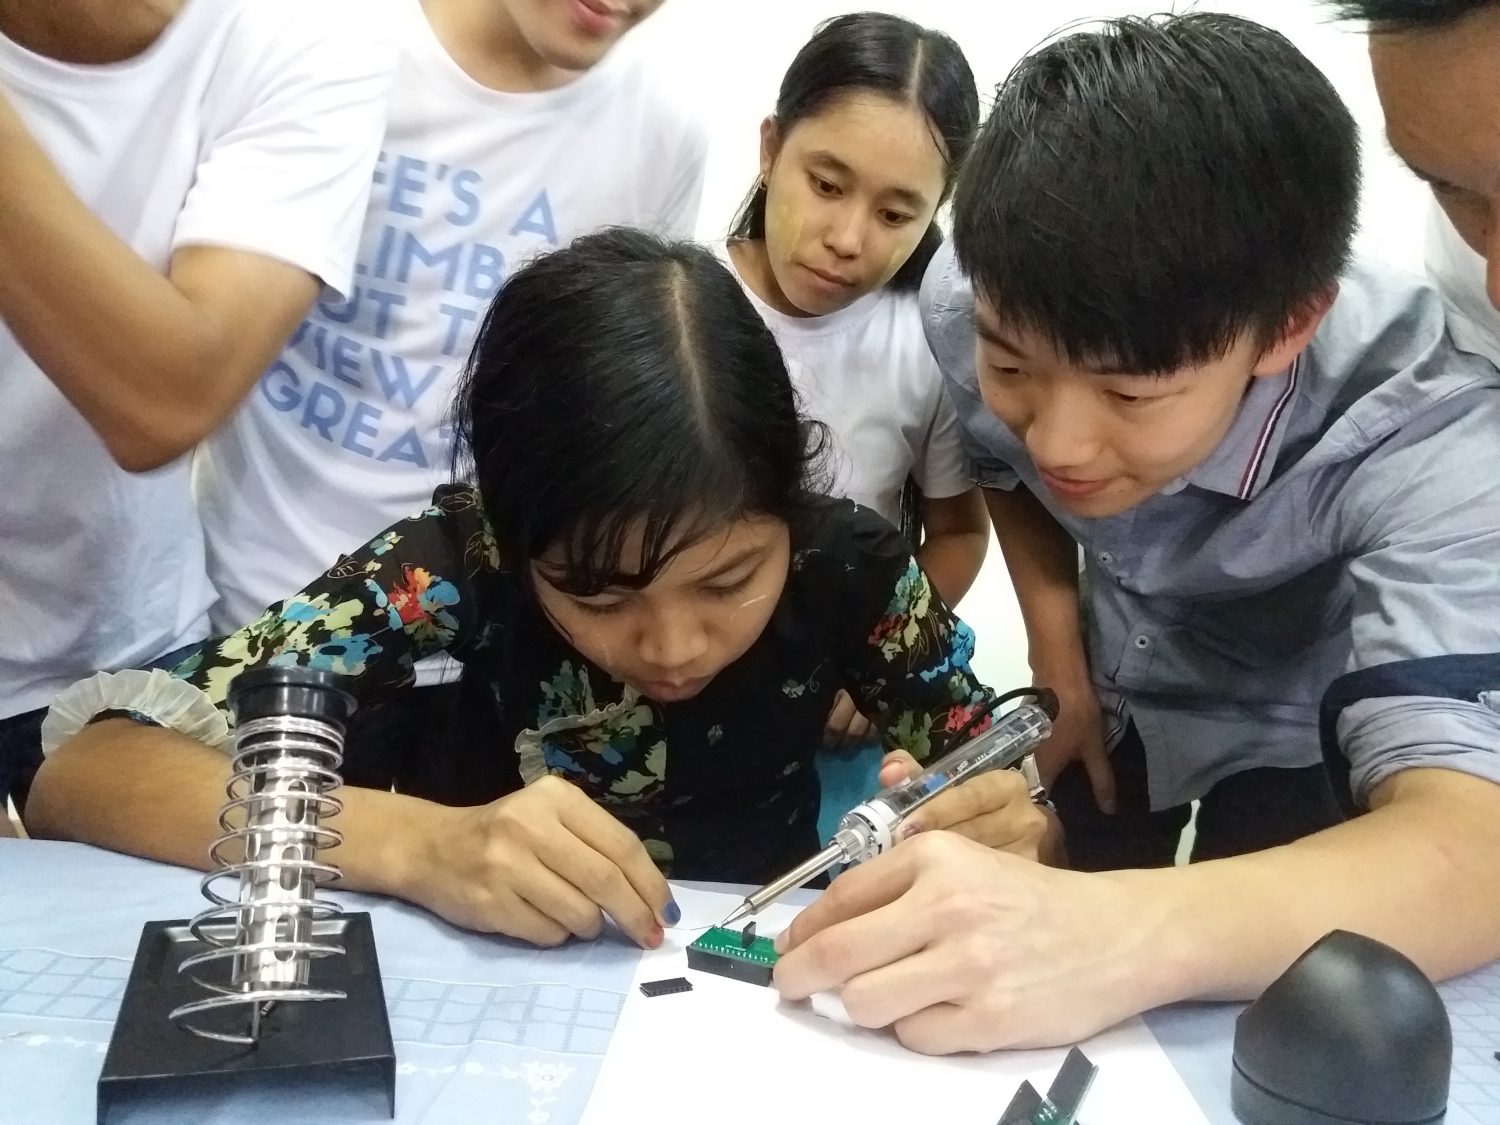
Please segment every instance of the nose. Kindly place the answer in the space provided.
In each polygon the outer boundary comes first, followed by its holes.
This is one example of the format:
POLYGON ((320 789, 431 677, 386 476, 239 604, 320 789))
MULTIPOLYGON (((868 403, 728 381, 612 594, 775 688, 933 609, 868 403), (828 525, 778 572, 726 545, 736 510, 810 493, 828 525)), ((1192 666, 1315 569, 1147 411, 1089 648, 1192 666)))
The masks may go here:
POLYGON ((1062 393, 1044 393, 1032 405, 1021 436, 1034 462, 1047 470, 1064 473, 1087 466, 1097 459, 1100 443, 1087 403, 1079 400, 1084 396, 1062 393))
POLYGON ((653 674, 669 679, 688 674, 700 665, 709 645, 707 633, 699 616, 688 606, 666 605, 657 608, 644 623, 639 640, 639 651, 642 662, 650 668, 653 674))
POLYGON ((825 234, 824 243, 833 254, 842 259, 856 259, 862 250, 864 222, 858 208, 852 205, 846 205, 837 209, 825 234))

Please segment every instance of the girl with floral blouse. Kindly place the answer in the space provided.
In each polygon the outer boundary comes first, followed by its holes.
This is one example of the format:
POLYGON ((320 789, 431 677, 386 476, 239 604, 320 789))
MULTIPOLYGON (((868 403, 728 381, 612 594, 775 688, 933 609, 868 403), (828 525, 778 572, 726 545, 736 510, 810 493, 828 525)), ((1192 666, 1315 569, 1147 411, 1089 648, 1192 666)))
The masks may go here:
MULTIPOLYGON (((30 829, 199 866, 215 833, 232 736, 225 695, 238 673, 263 664, 300 664, 341 674, 365 710, 409 688, 415 661, 443 652, 464 663, 466 683, 481 686, 485 733, 461 752, 482 759, 494 788, 463 808, 382 790, 345 787, 341 845, 327 853, 351 887, 398 895, 462 925, 548 944, 598 934, 605 915, 647 947, 679 918, 665 877, 758 884, 815 851, 819 788, 812 762, 834 694, 846 689, 878 723, 888 749, 887 783, 942 749, 992 694, 971 673, 972 633, 943 606, 897 531, 864 508, 814 492, 816 437, 802 421, 776 343, 726 268, 704 249, 622 229, 592 235, 520 269, 497 297, 480 331, 455 411, 471 483, 440 488, 429 509, 394 526, 235 634, 207 645, 172 672, 104 674, 65 692, 48 719, 49 756, 28 809, 30 829)), ((1053 824, 1007 771, 973 780, 923 809, 913 827, 953 829, 1031 856, 1052 845, 1053 824)))

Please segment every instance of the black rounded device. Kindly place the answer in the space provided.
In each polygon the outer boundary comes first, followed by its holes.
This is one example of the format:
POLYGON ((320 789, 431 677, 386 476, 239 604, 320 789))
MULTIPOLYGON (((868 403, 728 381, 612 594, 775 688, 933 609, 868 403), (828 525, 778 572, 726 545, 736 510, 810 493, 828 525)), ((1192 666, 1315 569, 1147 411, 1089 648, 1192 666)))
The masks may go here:
POLYGON ((238 724, 269 717, 289 716, 319 720, 335 724, 342 730, 356 709, 356 701, 345 689, 348 680, 333 673, 297 666, 270 665, 252 669, 238 675, 229 687, 228 702, 238 724))
POLYGON ((1409 958, 1377 941, 1351 932, 1333 931, 1308 950, 1237 1019, 1231 1092, 1234 1113, 1246 1125, 1430 1125, 1444 1121, 1448 1099, 1453 1049, 1450 1019, 1435 986, 1409 958))

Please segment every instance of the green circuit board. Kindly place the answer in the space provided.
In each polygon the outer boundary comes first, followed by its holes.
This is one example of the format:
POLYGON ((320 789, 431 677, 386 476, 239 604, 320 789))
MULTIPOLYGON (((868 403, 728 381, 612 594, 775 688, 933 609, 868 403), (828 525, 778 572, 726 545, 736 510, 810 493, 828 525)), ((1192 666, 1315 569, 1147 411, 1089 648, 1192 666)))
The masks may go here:
POLYGON ((768 985, 778 957, 772 939, 756 936, 747 941, 741 932, 716 926, 704 932, 688 947, 687 957, 690 968, 756 984, 768 985))

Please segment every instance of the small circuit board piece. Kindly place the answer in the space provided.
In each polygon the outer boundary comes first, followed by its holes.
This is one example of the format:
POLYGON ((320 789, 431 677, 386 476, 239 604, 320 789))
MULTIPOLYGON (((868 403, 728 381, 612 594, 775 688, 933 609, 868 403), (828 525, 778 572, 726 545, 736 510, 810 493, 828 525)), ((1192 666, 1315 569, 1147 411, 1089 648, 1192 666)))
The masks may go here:
POLYGON ((686 978, 678 977, 653 981, 642 982, 639 987, 641 992, 649 998, 688 991, 692 991, 693 985, 686 978))
POLYGON ((755 936, 752 928, 748 942, 744 933, 715 926, 704 933, 687 948, 687 957, 689 968, 763 986, 771 984, 773 968, 778 958, 772 939, 755 936))
POLYGON ((1044 1098, 1029 1082, 1024 1081, 996 1125, 1075 1125, 1080 1108, 1099 1070, 1076 1046, 1069 1052, 1044 1098))

